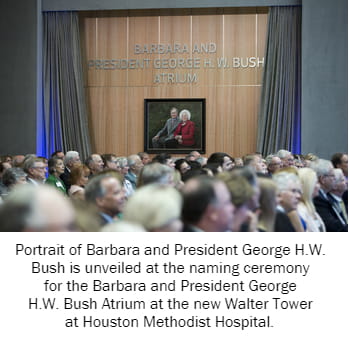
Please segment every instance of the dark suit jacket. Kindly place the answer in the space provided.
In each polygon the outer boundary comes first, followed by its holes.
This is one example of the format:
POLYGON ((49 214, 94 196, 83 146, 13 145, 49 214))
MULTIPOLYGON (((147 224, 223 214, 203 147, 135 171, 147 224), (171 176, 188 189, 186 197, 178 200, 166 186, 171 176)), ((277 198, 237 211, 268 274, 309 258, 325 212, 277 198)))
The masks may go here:
POLYGON ((322 219, 325 224, 327 232, 339 232, 348 231, 348 226, 342 223, 337 214, 332 204, 330 199, 324 196, 324 191, 320 189, 319 196, 314 198, 314 203, 316 210, 322 219))
POLYGON ((67 191, 69 190, 71 186, 70 179, 70 173, 69 171, 65 166, 64 173, 60 175, 60 178, 63 182, 67 191))
POLYGON ((277 210, 276 215, 274 229, 275 232, 295 232, 295 230, 287 214, 279 210, 277 210))

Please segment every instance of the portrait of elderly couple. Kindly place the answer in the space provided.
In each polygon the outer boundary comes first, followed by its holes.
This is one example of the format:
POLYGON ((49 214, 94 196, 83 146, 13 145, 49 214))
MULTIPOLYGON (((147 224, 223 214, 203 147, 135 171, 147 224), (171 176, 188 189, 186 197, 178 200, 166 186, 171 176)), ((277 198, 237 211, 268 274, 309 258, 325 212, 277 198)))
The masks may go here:
POLYGON ((205 99, 175 99, 171 100, 155 99, 145 99, 145 151, 154 153, 166 150, 182 153, 189 151, 196 150, 204 153, 205 143, 204 141, 205 137, 204 132, 205 124, 205 99))

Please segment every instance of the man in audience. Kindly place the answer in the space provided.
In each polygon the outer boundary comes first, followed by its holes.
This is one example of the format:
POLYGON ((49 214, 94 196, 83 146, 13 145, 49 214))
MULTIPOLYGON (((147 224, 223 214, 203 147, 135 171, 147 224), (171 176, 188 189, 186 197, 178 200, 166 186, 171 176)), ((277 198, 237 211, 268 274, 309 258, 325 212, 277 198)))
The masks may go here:
POLYGON ((348 185, 347 187, 347 182, 343 173, 342 169, 338 168, 334 168, 334 174, 335 176, 333 185, 331 190, 329 194, 328 195, 329 198, 333 203, 341 217, 347 222, 347 213, 348 211, 347 206, 348 206, 343 199, 343 196, 346 191, 347 193, 348 185))
POLYGON ((171 116, 166 122, 163 128, 152 138, 152 142, 153 148, 166 148, 168 142, 172 142, 174 138, 174 132, 178 125, 181 121, 179 117, 178 116, 178 109, 173 107, 170 111, 170 116, 171 116))
POLYGON ((174 161, 169 153, 164 153, 166 152, 156 155, 152 160, 152 162, 158 162, 161 164, 167 165, 168 166, 173 169, 175 169, 175 165, 174 161))
POLYGON ((286 150, 282 149, 278 151, 276 155, 281 159, 282 165, 281 167, 284 168, 292 166, 294 166, 294 158, 291 152, 290 152, 286 150))
POLYGON ((234 205, 232 203, 230 193, 226 185, 223 181, 213 178, 205 176, 200 176, 188 180, 182 190, 183 200, 182 219, 185 225, 184 227, 184 231, 191 232, 221 232, 231 230, 233 222, 234 205))
POLYGON ((277 191, 278 203, 275 224, 275 232, 293 232, 302 225, 301 220, 297 212, 297 207, 299 202, 301 198, 302 192, 301 185, 298 177, 296 174, 287 172, 281 172, 273 175, 273 179, 277 186, 277 191))
POLYGON ((314 204, 318 213, 324 222, 326 227, 326 232, 337 232, 348 231, 347 221, 341 216, 337 209, 335 203, 334 205, 333 199, 329 197, 328 193, 331 192, 334 187, 335 179, 334 168, 330 160, 319 159, 311 163, 310 167, 315 170, 317 174, 318 180, 320 184, 320 188, 318 196, 314 198, 314 204))
POLYGON ((85 165, 89 168, 91 172, 90 177, 91 177, 97 174, 103 170, 104 164, 102 157, 98 154, 93 154, 89 156, 88 156, 85 161, 85 165))
POLYGON ((140 158, 144 166, 147 164, 148 164, 152 161, 151 160, 148 153, 144 152, 139 152, 138 155, 140 158))
POLYGON ((259 154, 250 154, 252 155, 247 155, 243 157, 243 165, 245 166, 249 166, 257 173, 267 174, 266 173, 266 166, 259 154))
POLYGON ((282 163, 280 158, 276 155, 268 155, 266 158, 266 162, 268 174, 271 176, 277 171, 281 168, 282 163))
POLYGON ((334 153, 331 159, 332 165, 333 163, 334 168, 340 168, 343 172, 344 175, 347 180, 348 178, 348 155, 344 153, 334 153))
POLYGON ((0 230, 7 232, 63 232, 76 230, 75 225, 75 213, 72 205, 69 200, 58 191, 50 186, 40 185, 36 187, 28 184, 29 185, 22 185, 12 191, 0 209, 0 230))
POLYGON ((132 154, 134 155, 131 155, 127 158, 129 169, 128 173, 124 177, 131 183, 134 190, 136 189, 137 185, 137 179, 140 172, 144 165, 143 164, 140 158, 137 154, 132 154))
POLYGON ((12 157, 14 158, 13 159, 12 163, 13 167, 22 167, 23 161, 24 163, 25 156, 23 155, 16 155, 12 157))
POLYGON ((65 168, 64 173, 60 175, 60 179, 62 180, 65 185, 67 191, 69 190, 71 185, 70 180, 70 176, 71 170, 75 163, 76 164, 77 164, 81 162, 79 154, 77 151, 68 151, 65 155, 63 160, 65 168))
POLYGON ((64 156, 64 152, 60 150, 57 150, 51 154, 51 158, 57 157, 58 158, 63 160, 65 155, 64 156))
POLYGON ((85 199, 90 203, 96 206, 99 212, 101 225, 104 225, 108 223, 114 222, 116 217, 121 214, 124 208, 126 201, 125 191, 121 183, 117 178, 110 174, 99 174, 101 175, 94 176, 88 183, 85 189, 85 199))
POLYGON ((36 186, 40 184, 44 183, 46 176, 47 169, 47 165, 45 164, 41 158, 35 157, 30 157, 24 161, 23 168, 24 172, 27 173, 27 182, 36 186))

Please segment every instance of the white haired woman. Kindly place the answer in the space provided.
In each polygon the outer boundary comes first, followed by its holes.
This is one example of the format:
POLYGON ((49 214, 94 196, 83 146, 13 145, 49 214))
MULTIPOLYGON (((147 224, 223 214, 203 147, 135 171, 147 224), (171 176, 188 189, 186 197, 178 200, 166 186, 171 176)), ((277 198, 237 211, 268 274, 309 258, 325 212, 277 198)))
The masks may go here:
POLYGON ((194 122, 190 120, 191 116, 189 110, 185 109, 180 112, 179 116, 182 121, 177 127, 174 133, 174 136, 178 143, 179 144, 185 146, 194 146, 195 144, 195 126, 194 122))

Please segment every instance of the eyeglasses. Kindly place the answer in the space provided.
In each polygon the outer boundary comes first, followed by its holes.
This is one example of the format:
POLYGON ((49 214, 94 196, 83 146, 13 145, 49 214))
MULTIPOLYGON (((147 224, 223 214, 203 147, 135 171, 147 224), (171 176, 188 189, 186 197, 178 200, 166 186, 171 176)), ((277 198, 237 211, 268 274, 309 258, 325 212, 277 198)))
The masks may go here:
POLYGON ((333 174, 326 174, 322 176, 326 177, 335 178, 335 175, 333 174))
POLYGON ((45 167, 35 166, 31 168, 43 170, 47 168, 48 167, 43 166, 45 167))

